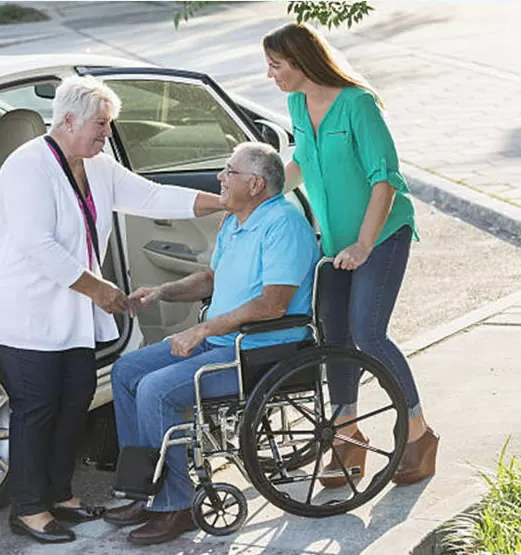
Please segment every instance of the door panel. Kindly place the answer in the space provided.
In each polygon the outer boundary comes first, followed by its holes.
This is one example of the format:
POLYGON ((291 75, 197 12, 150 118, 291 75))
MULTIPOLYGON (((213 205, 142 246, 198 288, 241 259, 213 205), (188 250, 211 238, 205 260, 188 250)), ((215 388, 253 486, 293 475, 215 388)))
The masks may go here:
MULTIPOLYGON (((128 254, 133 289, 139 286, 154 286, 179 279, 208 267, 214 246, 218 225, 222 215, 217 214, 192 220, 171 220, 172 226, 158 226, 153 220, 132 216, 126 216, 128 254)), ((150 307, 142 310, 139 315, 140 324, 147 343, 158 341, 169 335, 187 328, 197 323, 198 303, 160 303, 160 306, 150 307)))
MULTIPOLYGON (((122 100, 121 112, 114 126, 113 144, 121 161, 134 171, 164 185, 179 185, 218 193, 221 189, 216 177, 237 145, 243 142, 261 140, 260 133, 252 122, 208 76, 165 70, 118 69, 91 72, 106 82, 122 100)), ((141 286, 154 286, 179 279, 207 268, 210 262, 219 223, 223 216, 219 214, 191 220, 152 220, 128 215, 125 219, 129 266, 133 290, 141 286)), ((147 343, 159 341, 167 336, 196 324, 199 303, 160 303, 160 305, 141 310, 139 316, 140 327, 147 343)), ((298 199, 292 194, 292 200, 300 206, 298 199)))

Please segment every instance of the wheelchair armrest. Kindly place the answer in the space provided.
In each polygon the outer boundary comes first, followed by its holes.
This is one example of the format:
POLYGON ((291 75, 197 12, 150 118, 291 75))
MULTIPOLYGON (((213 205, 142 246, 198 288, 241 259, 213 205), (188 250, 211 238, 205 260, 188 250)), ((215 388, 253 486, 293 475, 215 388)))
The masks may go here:
POLYGON ((299 314, 287 315, 277 319, 268 320, 248 323, 241 326, 239 330, 241 334, 253 334, 288 329, 300 327, 304 327, 309 324, 312 320, 311 316, 299 314))
POLYGON ((198 322, 200 323, 206 320, 206 314, 210 306, 210 305, 212 298, 211 296, 201 299, 201 306, 199 310, 198 318, 198 322))

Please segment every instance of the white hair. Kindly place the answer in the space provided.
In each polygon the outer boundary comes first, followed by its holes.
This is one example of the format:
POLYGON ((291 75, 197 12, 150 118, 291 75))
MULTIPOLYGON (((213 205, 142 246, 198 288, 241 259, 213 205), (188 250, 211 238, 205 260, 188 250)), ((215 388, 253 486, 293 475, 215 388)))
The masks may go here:
POLYGON ((248 142, 237 145, 234 149, 234 153, 246 154, 248 158, 248 168, 255 175, 263 177, 270 196, 273 196, 281 193, 283 189, 285 181, 285 174, 284 165, 279 154, 271 145, 258 142, 248 142))
POLYGON ((119 114, 121 106, 121 102, 119 98, 111 88, 95 79, 91 76, 80 77, 79 75, 65 78, 56 90, 55 97, 53 101, 53 112, 52 127, 55 128, 63 124, 66 114, 72 114, 81 121, 86 121, 102 110, 104 103, 109 106, 112 118, 115 119, 119 114))

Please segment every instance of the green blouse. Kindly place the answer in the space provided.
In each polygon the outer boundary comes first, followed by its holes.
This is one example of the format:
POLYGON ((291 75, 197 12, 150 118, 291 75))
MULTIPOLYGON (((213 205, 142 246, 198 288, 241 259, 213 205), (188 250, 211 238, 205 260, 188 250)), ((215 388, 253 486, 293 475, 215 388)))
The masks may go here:
POLYGON ((404 225, 410 225, 417 240, 413 205, 404 179, 399 170, 399 162, 394 143, 382 113, 373 95, 366 90, 356 87, 348 87, 341 91, 320 123, 316 136, 307 111, 305 94, 298 92, 289 94, 288 101, 296 146, 293 157, 294 162, 300 167, 310 202, 322 231, 322 247, 325 255, 332 256, 357 241, 370 198, 373 184, 386 181, 397 190, 391 211, 376 243, 379 244, 404 225))

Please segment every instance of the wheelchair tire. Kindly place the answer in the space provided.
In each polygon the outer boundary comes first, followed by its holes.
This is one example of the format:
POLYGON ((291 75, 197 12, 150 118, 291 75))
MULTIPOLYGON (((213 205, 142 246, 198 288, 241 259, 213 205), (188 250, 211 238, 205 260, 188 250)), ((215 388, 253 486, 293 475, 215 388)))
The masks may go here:
MULTIPOLYGON (((403 392, 391 372, 377 360, 359 351, 331 345, 323 345, 303 350, 290 360, 278 363, 264 376, 250 396, 244 412, 240 438, 243 462, 252 483, 267 500, 283 510, 296 515, 315 518, 342 514, 357 508, 377 495, 390 481, 397 468, 406 445, 408 433, 408 409, 403 392), (340 488, 330 489, 324 488, 315 495, 319 480, 325 476, 322 459, 326 451, 338 437, 345 441, 344 445, 353 444, 345 440, 341 430, 345 425, 336 425, 332 416, 326 417, 325 384, 322 379, 322 365, 333 363, 342 368, 358 367, 365 378, 359 388, 359 405, 357 418, 364 429, 384 423, 390 437, 377 437, 383 446, 375 446, 371 442, 365 450, 378 461, 371 468, 375 468, 374 477, 361 479, 359 485, 354 483, 356 476, 342 466, 346 484, 340 488), (277 472, 267 471, 264 457, 259 457, 257 435, 271 406, 279 406, 282 401, 298 409, 298 401, 292 401, 287 384, 296 383, 303 384, 305 376, 311 375, 310 371, 314 372, 314 381, 306 386, 308 390, 314 389, 316 396, 322 400, 322 407, 314 413, 308 409, 301 411, 305 418, 304 425, 300 432, 303 444, 312 441, 316 444, 317 455, 312 470, 300 469, 296 472, 284 466, 284 459, 279 457, 277 472), (384 403, 366 411, 366 405, 362 402, 367 398, 370 403, 384 403)), ((283 435, 278 430, 273 433, 283 435)), ((278 436, 272 434, 272 440, 278 436)))
POLYGON ((216 483, 209 486, 211 492, 211 496, 205 487, 198 488, 192 500, 192 514, 194 521, 200 529, 211 535, 220 536, 232 534, 241 528, 247 517, 248 511, 247 500, 241 491, 233 485, 225 483, 216 483), (218 525, 220 521, 225 525, 218 525))

